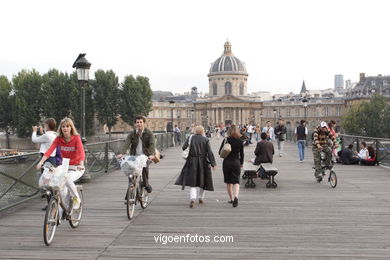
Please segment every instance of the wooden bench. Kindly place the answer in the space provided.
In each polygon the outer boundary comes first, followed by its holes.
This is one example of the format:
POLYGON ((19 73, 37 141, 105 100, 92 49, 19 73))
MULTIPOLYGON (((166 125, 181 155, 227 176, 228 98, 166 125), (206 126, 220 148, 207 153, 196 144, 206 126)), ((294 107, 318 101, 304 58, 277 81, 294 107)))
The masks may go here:
POLYGON ((245 184, 245 188, 255 188, 256 186, 256 185, 253 180, 255 178, 257 178, 257 173, 260 167, 260 165, 254 165, 253 163, 249 162, 244 162, 243 169, 243 174, 242 178, 245 179, 247 179, 247 181, 245 184))
POLYGON ((268 183, 266 184, 266 188, 276 188, 277 186, 277 184, 274 179, 275 175, 278 173, 278 169, 270 163, 263 163, 262 162, 261 167, 265 172, 269 179, 268 183))
POLYGON ((243 174, 242 178, 248 180, 245 184, 245 188, 254 188, 257 186, 256 185, 252 179, 257 178, 257 175, 261 167, 263 169, 265 173, 269 180, 267 184, 266 183, 266 188, 276 188, 277 184, 274 179, 274 176, 278 173, 278 169, 270 163, 263 163, 260 165, 253 165, 253 163, 249 162, 244 162, 243 169, 243 174))

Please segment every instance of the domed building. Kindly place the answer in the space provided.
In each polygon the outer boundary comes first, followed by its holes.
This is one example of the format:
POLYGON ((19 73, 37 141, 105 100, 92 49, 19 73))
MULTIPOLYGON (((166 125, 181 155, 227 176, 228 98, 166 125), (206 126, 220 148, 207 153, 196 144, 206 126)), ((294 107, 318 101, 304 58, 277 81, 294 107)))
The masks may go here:
POLYGON ((209 84, 209 93, 207 97, 203 98, 198 98, 194 104, 195 108, 195 121, 205 126, 213 126, 221 124, 242 124, 259 122, 261 115, 261 99, 247 95, 247 84, 248 74, 246 70, 245 65, 242 61, 233 55, 231 42, 227 41, 224 45, 224 51, 220 57, 212 63, 208 74, 209 84))
POLYGON ((231 44, 228 40, 224 45, 224 51, 221 57, 211 64, 210 70, 208 75, 209 81, 209 96, 222 96, 226 95, 243 96, 247 96, 247 80, 248 74, 245 67, 244 63, 236 57, 233 54, 231 50, 231 44))

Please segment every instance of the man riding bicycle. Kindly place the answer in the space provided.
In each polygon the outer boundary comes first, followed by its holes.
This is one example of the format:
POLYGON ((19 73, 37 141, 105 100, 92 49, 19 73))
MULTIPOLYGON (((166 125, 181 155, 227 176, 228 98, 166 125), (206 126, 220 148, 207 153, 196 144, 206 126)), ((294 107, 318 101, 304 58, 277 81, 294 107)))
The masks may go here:
POLYGON ((335 138, 328 129, 326 122, 323 121, 314 131, 313 136, 313 145, 312 149, 313 153, 315 170, 315 177, 319 183, 322 179, 321 168, 321 156, 320 151, 324 152, 325 156, 325 165, 330 167, 332 156, 332 149, 337 147, 336 140, 335 138))
MULTIPOLYGON (((154 160, 155 150, 155 139, 153 133, 145 127, 146 118, 142 116, 137 116, 135 120, 135 129, 129 133, 123 146, 121 152, 123 152, 116 157, 121 158, 127 151, 130 148, 129 154, 133 156, 138 155, 146 155, 150 160, 154 160)), ((152 192, 152 188, 149 182, 149 164, 142 170, 143 184, 147 192, 150 193, 152 192)))

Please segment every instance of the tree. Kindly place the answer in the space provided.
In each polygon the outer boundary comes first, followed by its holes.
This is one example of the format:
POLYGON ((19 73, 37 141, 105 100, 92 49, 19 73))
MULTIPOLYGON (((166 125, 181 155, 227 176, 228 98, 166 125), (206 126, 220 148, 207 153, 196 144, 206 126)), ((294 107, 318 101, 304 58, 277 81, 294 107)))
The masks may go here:
POLYGON ((34 70, 30 71, 23 70, 17 74, 19 75, 14 76, 12 80, 13 89, 15 97, 15 105, 13 111, 13 124, 16 129, 16 132, 19 137, 25 137, 31 134, 32 130, 31 126, 41 124, 41 117, 43 109, 43 104, 42 99, 44 98, 44 94, 42 90, 42 77, 38 72, 34 70))
POLYGON ((359 104, 352 106, 350 110, 342 117, 342 124, 344 128, 348 134, 367 136, 374 137, 389 137, 390 134, 389 127, 390 122, 389 119, 390 104, 386 104, 386 99, 382 95, 376 94, 371 97, 370 102, 363 102, 359 104))
POLYGON ((99 70, 95 72, 95 80, 91 83, 94 91, 94 95, 93 95, 95 103, 97 118, 99 122, 103 125, 107 125, 109 132, 109 137, 111 140, 111 132, 112 128, 116 123, 118 119, 119 113, 119 104, 118 100, 119 96, 119 91, 118 78, 112 70, 107 71, 99 70))
POLYGON ((62 73, 55 69, 51 69, 45 74, 43 76, 44 106, 44 114, 46 118, 53 117, 59 123, 63 118, 67 117, 71 117, 72 110, 75 97, 73 95, 75 91, 73 90, 74 86, 71 83, 69 75, 66 73, 62 73))
POLYGON ((149 79, 147 77, 139 76, 135 78, 131 75, 125 77, 124 81, 121 86, 122 86, 121 92, 120 113, 122 120, 129 124, 133 126, 136 116, 147 116, 152 109, 152 97, 153 93, 150 87, 149 79))
POLYGON ((10 129, 13 123, 13 121, 12 114, 9 112, 14 110, 12 109, 13 103, 13 96, 11 96, 12 87, 11 84, 6 76, 0 76, 0 128, 4 129, 4 130, 6 134, 6 148, 9 149, 10 147, 10 141, 9 139, 10 129))

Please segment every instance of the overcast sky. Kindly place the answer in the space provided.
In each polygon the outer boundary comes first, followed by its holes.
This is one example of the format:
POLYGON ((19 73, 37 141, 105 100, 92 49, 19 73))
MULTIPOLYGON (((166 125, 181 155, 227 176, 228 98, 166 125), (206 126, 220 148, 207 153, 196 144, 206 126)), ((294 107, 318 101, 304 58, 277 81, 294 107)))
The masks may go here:
POLYGON ((67 72, 73 72, 72 65, 79 52, 87 53, 86 57, 92 64, 91 71, 112 69, 122 81, 124 76, 130 74, 148 76, 153 90, 167 90, 181 93, 196 85, 200 91, 208 92, 208 75, 210 64, 222 54, 224 42, 228 38, 232 45, 233 54, 245 63, 248 73, 248 92, 263 91, 278 93, 299 92, 304 78, 308 89, 334 88, 334 74, 343 74, 345 78, 356 82, 361 71, 369 75, 390 74, 390 50, 389 19, 390 1, 329 0, 325 1, 305 0, 254 1, 204 0, 188 1, 182 0, 128 1, 34 0, 2 0, 0 4, 1 45, 0 50, 0 73, 10 78, 22 69, 35 69, 42 73, 54 68, 67 72))

